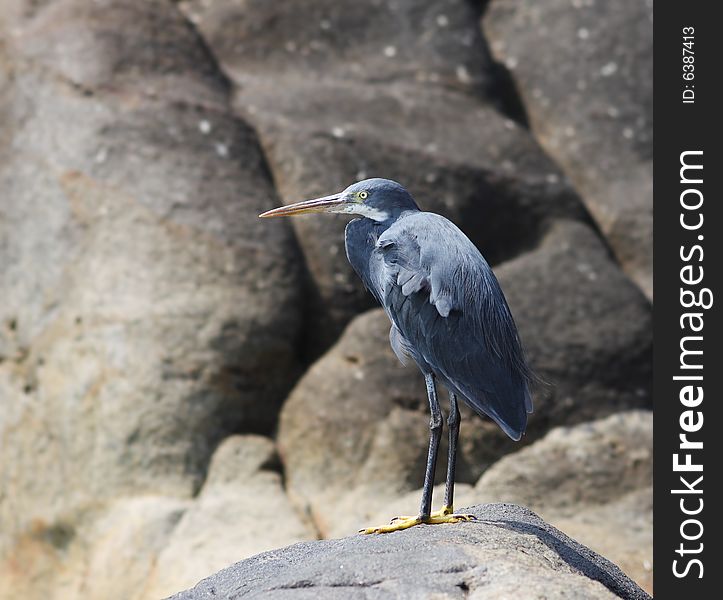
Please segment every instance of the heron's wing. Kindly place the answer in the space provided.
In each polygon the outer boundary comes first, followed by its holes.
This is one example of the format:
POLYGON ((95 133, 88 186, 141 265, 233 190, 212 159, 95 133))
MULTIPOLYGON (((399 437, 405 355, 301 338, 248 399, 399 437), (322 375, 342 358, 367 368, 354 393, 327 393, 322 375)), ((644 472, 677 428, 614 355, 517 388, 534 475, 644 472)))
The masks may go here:
POLYGON ((417 213, 401 219, 379 236, 370 260, 369 279, 402 339, 397 345, 421 364, 426 363, 446 383, 463 396, 476 411, 490 416, 514 439, 519 439, 526 426, 528 412, 533 411, 528 385, 531 375, 526 363, 513 319, 501 289, 491 269, 472 242, 452 223, 440 216, 429 213, 417 213))

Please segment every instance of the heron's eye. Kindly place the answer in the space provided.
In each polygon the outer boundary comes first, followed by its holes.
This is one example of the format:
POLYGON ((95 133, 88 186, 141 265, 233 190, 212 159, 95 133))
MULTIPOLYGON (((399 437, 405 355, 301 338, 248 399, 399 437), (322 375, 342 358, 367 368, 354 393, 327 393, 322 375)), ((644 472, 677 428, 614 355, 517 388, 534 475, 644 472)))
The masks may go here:
POLYGON ((366 191, 361 191, 358 193, 358 197, 360 200, 364 200, 367 199, 368 195, 368 192, 366 191))

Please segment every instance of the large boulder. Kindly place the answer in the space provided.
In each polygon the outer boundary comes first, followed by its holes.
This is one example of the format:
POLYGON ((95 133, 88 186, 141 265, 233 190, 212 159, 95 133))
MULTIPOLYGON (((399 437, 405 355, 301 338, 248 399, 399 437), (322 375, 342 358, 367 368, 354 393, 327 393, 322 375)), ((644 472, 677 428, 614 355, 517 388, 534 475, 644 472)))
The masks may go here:
POLYGON ((311 0, 301 4, 268 3, 263 0, 182 0, 181 6, 204 36, 224 67, 245 87, 257 79, 269 79, 274 76, 311 77, 317 80, 332 79, 347 82, 363 82, 370 85, 391 81, 438 84, 465 90, 488 87, 491 83, 487 70, 491 61, 478 26, 479 9, 472 4, 453 0, 401 0, 392 3, 375 0, 311 0))
POLYGON ((531 445, 502 458, 487 470, 476 485, 480 500, 487 501, 505 499, 527 506, 543 514, 551 511, 560 516, 574 516, 581 506, 608 504, 629 493, 652 485, 652 469, 653 425, 652 411, 623 411, 602 419, 572 426, 555 428, 543 438, 531 445))
POLYGON ((467 509, 479 520, 455 525, 418 526, 395 534, 347 537, 343 539, 302 543, 250 558, 207 578, 191 589, 174 596, 173 600, 199 600, 203 598, 329 598, 429 598, 450 599, 465 598, 492 599, 517 597, 533 600, 560 600, 568 598, 645 600, 651 598, 609 561, 560 532, 527 509, 512 504, 488 504, 467 509))
POLYGON ((18 532, 52 532, 83 509, 129 495, 192 496, 203 482, 209 458, 218 441, 232 431, 272 432, 280 404, 297 373, 297 343, 300 324, 298 250, 286 222, 259 223, 256 214, 278 203, 254 132, 229 109, 229 86, 198 37, 171 1, 108 3, 60 0, 27 6, 4 16, 0 87, 3 115, 0 138, 0 216, 0 457, 0 556, 18 532))
POLYGON ((317 533, 295 513, 284 492, 278 461, 273 442, 265 437, 248 435, 228 437, 215 452, 203 488, 191 507, 185 512, 157 557, 153 571, 143 591, 143 597, 148 599, 161 598, 190 586, 207 574, 228 566, 240 559, 298 541, 315 539, 317 533))
POLYGON ((155 600, 188 587, 206 575, 245 557, 298 541, 314 539, 316 534, 293 510, 284 492, 274 445, 270 439, 255 435, 235 435, 227 437, 214 453, 204 485, 195 498, 149 495, 128 496, 77 510, 49 527, 40 521, 15 539, 10 560, 0 563, 0 598, 56 598, 60 600, 115 599, 155 600))
MULTIPOLYGON (((241 0, 219 0, 213 3, 190 2, 187 9, 236 86, 234 106, 258 131, 282 200, 289 203, 338 191, 357 180, 373 176, 392 178, 407 186, 424 209, 446 214, 457 220, 495 263, 533 245, 543 220, 554 215, 586 219, 582 205, 555 164, 546 157, 526 130, 496 110, 489 94, 490 62, 477 23, 477 11, 469 2, 404 0, 396 3, 380 3, 373 0, 313 0, 302 5, 241 0)), ((293 220, 316 294, 310 304, 308 352, 313 355, 328 347, 351 318, 372 305, 372 301, 346 261, 343 243, 343 217, 313 216, 293 220)))
POLYGON ((652 407, 652 315, 648 302, 611 259, 606 246, 588 226, 574 222, 555 222, 548 230, 538 248, 500 266, 496 272, 517 323, 528 358, 543 381, 535 397, 535 409, 530 425, 531 430, 548 431, 552 426, 594 419, 629 407, 652 407))
POLYGON ((580 193, 624 268, 648 297, 652 298, 652 132, 653 110, 652 63, 653 54, 652 1, 613 0, 602 2, 571 2, 567 0, 493 0, 483 20, 484 30, 495 56, 507 66, 521 95, 534 133, 548 153, 561 165, 580 193))
POLYGON ((472 495, 475 502, 506 501, 525 505, 571 536, 611 559, 645 589, 652 592, 653 534, 652 506, 653 500, 653 417, 650 411, 630 411, 615 414, 603 419, 570 427, 556 428, 539 441, 499 460, 480 478, 472 495))
MULTIPOLYGON (((422 376, 414 365, 401 368, 388 345, 389 320, 380 308, 355 318, 335 346, 310 368, 294 389, 282 410, 278 439, 286 470, 288 489, 297 505, 309 512, 323 536, 336 536, 360 526, 400 494, 420 487, 423 477, 428 436, 428 405, 422 376)), ((541 437, 553 426, 601 417, 628 407, 650 407, 651 315, 645 298, 610 259, 603 244, 589 228, 577 222, 556 222, 547 232, 538 248, 502 265, 496 270, 517 322, 533 368, 547 381, 535 393, 535 406, 523 444, 541 437)), ((491 420, 481 420, 463 405, 458 480, 472 483, 496 459, 518 448, 491 420)), ((444 475, 442 467, 438 468, 438 482, 444 475)))

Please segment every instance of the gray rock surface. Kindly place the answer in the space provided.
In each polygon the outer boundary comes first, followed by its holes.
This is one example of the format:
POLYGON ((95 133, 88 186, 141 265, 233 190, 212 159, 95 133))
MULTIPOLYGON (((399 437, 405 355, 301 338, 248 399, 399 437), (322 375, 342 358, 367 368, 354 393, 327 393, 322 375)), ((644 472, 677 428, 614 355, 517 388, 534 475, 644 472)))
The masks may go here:
POLYGON ((644 296, 615 265, 605 246, 589 227, 573 222, 555 222, 548 230, 538 248, 500 266, 496 272, 515 318, 529 359, 534 369, 548 384, 540 387, 535 395, 535 410, 530 423, 530 431, 598 418, 619 410, 635 407, 651 408, 652 338, 652 312, 644 296))
POLYGON ((270 3, 263 0, 181 0, 181 6, 204 35, 214 52, 244 88, 257 78, 267 78, 271 75, 302 74, 317 80, 324 79, 375 84, 388 81, 429 82, 467 90, 486 86, 490 59, 477 24, 478 10, 473 4, 451 0, 399 0, 392 3, 375 0, 308 0, 303 4, 270 3))
MULTIPOLYGON (((218 441, 233 431, 272 432, 279 406, 298 371, 296 351, 300 321, 300 259, 288 223, 258 223, 257 213, 278 203, 254 132, 230 111, 228 82, 173 3, 159 0, 112 3, 59 0, 4 13, 2 23, 0 171, 0 408, 0 560, 18 551, 23 539, 75 540, 82 547, 81 522, 104 504, 128 495, 191 497, 203 481, 210 456, 218 441)), ((27 561, 27 577, 43 579, 32 568, 43 560, 27 561)), ((57 546, 38 544, 38 552, 56 556, 57 546)))
POLYGON ((508 504, 491 504, 465 509, 479 518, 477 522, 452 525, 420 526, 401 532, 380 536, 357 536, 336 540, 302 543, 247 559, 202 581, 194 588, 174 596, 175 600, 262 598, 414 598, 473 598, 484 599, 516 597, 528 599, 600 598, 648 599, 648 595, 622 573, 615 565, 571 539, 525 508, 508 504))
POLYGON ((240 436, 236 435, 226 438, 213 455, 207 478, 199 495, 184 514, 158 554, 143 592, 144 598, 161 598, 193 584, 206 575, 229 565, 242 558, 298 541, 315 539, 315 532, 300 520, 284 492, 274 445, 270 439, 253 435, 240 436))
POLYGON ((652 131, 653 109, 652 62, 653 56, 652 0, 609 0, 602 2, 571 2, 567 0, 492 0, 482 22, 494 55, 507 66, 519 90, 535 135, 546 150, 561 165, 580 193, 624 268, 648 297, 652 299, 652 131))

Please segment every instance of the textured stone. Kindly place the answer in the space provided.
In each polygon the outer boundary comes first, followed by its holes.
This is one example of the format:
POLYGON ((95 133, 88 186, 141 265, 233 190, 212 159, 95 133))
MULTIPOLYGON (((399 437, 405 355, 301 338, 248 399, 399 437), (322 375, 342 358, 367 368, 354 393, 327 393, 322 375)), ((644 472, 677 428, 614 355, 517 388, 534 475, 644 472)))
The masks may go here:
POLYGON ((39 517, 21 534, 14 538, 8 559, 0 561, 0 599, 9 600, 20 597, 29 599, 52 598, 71 600, 84 598, 139 599, 142 588, 153 567, 157 553, 164 547, 170 534, 188 505, 188 501, 176 498, 156 496, 138 496, 120 499, 102 505, 86 506, 48 522, 39 517))
POLYGON ((2 22, 0 173, 0 297, 0 523, 0 552, 34 527, 53 533, 66 520, 124 495, 191 496, 201 484, 211 452, 220 439, 232 431, 273 431, 280 403, 298 372, 297 350, 300 322, 300 284, 298 251, 287 223, 258 223, 257 213, 278 204, 254 132, 230 112, 228 83, 173 3, 160 0, 113 3, 60 0, 47 3, 27 3, 19 12, 7 12, 2 22))
POLYGON ((392 3, 375 0, 310 0, 301 5, 272 3, 261 0, 182 0, 181 5, 202 33, 221 62, 244 87, 256 78, 302 74, 315 79, 332 79, 348 82, 363 82, 370 85, 391 81, 435 84, 467 90, 489 85, 489 55, 477 25, 478 9, 471 4, 452 0, 402 0, 392 3))
MULTIPOLYGON (((484 473, 475 486, 459 484, 455 487, 455 507, 486 502, 511 502, 523 505, 537 512, 549 523, 613 561, 642 587, 652 593, 652 558, 653 545, 652 498, 653 432, 652 413, 648 411, 624 411, 599 420, 554 429, 538 441, 498 460, 484 473)), ((347 531, 364 526, 385 524, 394 515, 417 514, 422 490, 416 490, 386 504, 370 518, 346 521, 347 531)), ((440 505, 445 486, 439 485, 434 490, 435 505, 440 505)))
POLYGON ((648 297, 652 299, 652 133, 653 111, 652 62, 653 54, 652 0, 591 2, 572 3, 568 0, 493 0, 483 20, 484 29, 496 57, 508 67, 520 93, 535 135, 576 186, 624 268, 648 297))
POLYGON ((652 504, 653 454, 653 413, 646 411, 630 411, 615 414, 603 419, 570 427, 555 428, 541 440, 496 462, 480 479, 473 494, 465 497, 464 501, 484 502, 501 501, 520 503, 533 509, 549 522, 612 560, 645 589, 652 592, 653 534, 652 504))
POLYGON ((555 428, 542 439, 531 445, 501 459, 486 471, 476 486, 482 500, 508 498, 538 511, 553 510, 559 515, 574 515, 581 505, 600 505, 612 502, 632 491, 652 485, 652 458, 653 434, 652 413, 647 411, 629 411, 612 415, 604 419, 568 427, 555 428))
POLYGON ((158 556, 152 575, 144 590, 143 597, 150 599, 163 597, 192 585, 204 576, 243 558, 297 541, 315 539, 315 532, 298 518, 284 493, 273 443, 268 439, 258 436, 231 436, 224 441, 214 454, 204 486, 191 508, 185 513, 158 556))
POLYGON ((331 535, 332 527, 350 511, 373 510, 367 501, 379 503, 401 492, 416 488, 422 478, 428 433, 427 405, 423 379, 415 367, 402 368, 388 344, 388 319, 382 310, 374 310, 356 318, 334 348, 310 368, 291 394, 282 410, 278 437, 280 451, 285 467, 287 489, 298 506, 309 513, 323 536, 331 535))
POLYGON ((648 595, 623 574, 615 565, 569 538, 526 509, 511 504, 493 504, 468 508, 480 521, 453 525, 421 526, 383 536, 355 536, 338 540, 302 543, 245 560, 200 582, 196 587, 173 597, 178 600, 194 600, 204 598, 337 598, 341 595, 346 598, 463 598, 494 599, 516 597, 533 599, 600 598, 648 599, 648 595))

